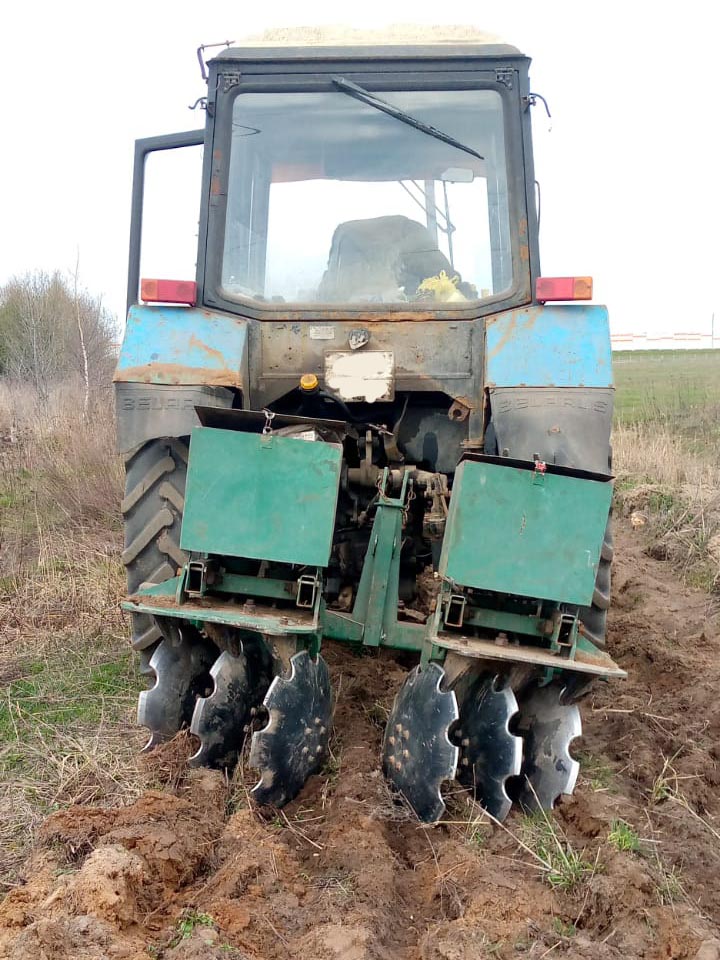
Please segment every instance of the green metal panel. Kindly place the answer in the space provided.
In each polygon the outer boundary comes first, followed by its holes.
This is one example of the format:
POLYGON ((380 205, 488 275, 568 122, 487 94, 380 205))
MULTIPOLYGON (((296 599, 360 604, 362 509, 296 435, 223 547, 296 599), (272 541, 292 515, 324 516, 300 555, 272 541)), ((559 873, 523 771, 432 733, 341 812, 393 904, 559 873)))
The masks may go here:
POLYGON ((530 468, 466 460, 456 470, 439 572, 462 586, 582 605, 591 603, 612 492, 609 482, 552 473, 541 474, 530 468))
POLYGON ((192 432, 180 546, 187 551, 325 567, 330 555, 342 457, 342 446, 325 442, 201 427, 192 432))

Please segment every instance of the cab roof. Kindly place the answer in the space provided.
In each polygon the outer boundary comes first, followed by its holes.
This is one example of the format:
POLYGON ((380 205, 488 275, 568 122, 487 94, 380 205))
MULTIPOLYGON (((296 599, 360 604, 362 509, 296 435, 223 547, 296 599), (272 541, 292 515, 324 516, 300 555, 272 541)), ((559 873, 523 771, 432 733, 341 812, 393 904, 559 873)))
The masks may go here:
POLYGON ((429 26, 400 24, 377 30, 362 29, 339 26, 283 28, 270 29, 256 37, 251 37, 220 52, 214 59, 220 61, 259 61, 280 60, 284 61, 345 60, 449 59, 462 58, 515 59, 525 57, 518 48, 503 42, 500 38, 471 26, 429 26))
POLYGON ((337 60, 457 59, 479 58, 486 59, 526 59, 523 53, 516 47, 504 44, 444 45, 331 46, 284 46, 230 47, 215 57, 212 61, 267 61, 271 60, 294 61, 337 60))

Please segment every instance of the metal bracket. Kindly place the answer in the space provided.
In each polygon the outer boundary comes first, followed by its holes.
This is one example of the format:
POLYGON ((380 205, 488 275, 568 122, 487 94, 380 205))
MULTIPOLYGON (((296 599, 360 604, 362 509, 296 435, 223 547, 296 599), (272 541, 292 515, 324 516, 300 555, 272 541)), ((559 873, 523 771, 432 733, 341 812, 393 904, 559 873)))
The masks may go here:
POLYGON ((226 93, 240 83, 240 72, 223 73, 223 92, 226 93))
POLYGON ((215 584, 220 577, 220 569, 217 559, 202 559, 189 560, 185 566, 181 580, 183 594, 189 597, 201 597, 205 595, 209 587, 215 584))
POLYGON ((556 631, 551 640, 550 649, 564 658, 572 660, 575 658, 578 634, 578 616, 568 613, 562 613, 557 619, 556 631))
POLYGON ((465 596, 461 594, 451 594, 447 600, 444 619, 445 626, 456 627, 462 627, 463 623, 467 600, 465 596))
POLYGON ((495 75, 496 82, 500 83, 506 86, 510 91, 513 87, 514 79, 514 69, 505 67, 503 68, 496 68, 495 75))
POLYGON ((230 47, 234 41, 226 41, 222 42, 209 44, 203 44, 198 47, 196 53, 200 67, 202 79, 207 82, 208 77, 204 55, 204 50, 220 47, 230 47))
POLYGON ((309 575, 301 575, 296 583, 298 587, 296 601, 296 606, 299 608, 312 609, 315 605, 319 585, 316 577, 309 575))

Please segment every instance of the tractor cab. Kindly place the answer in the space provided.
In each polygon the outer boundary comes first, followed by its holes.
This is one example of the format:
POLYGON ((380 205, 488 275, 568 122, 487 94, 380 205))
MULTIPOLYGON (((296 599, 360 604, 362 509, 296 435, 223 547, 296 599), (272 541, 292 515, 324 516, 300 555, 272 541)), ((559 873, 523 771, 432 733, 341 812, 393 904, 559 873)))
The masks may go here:
POLYGON ((530 289, 526 228, 517 228, 528 221, 526 177, 522 130, 527 111, 527 59, 512 47, 482 46, 471 48, 385 48, 380 56, 363 48, 227 50, 210 64, 210 90, 217 91, 207 105, 214 115, 208 216, 209 238, 204 297, 213 304, 266 317, 287 308, 317 314, 343 306, 352 312, 401 314, 406 311, 433 313, 441 303, 449 310, 475 313, 530 289))
MULTIPOLYGON (((205 160, 197 283, 202 304, 260 319, 286 318, 288 311, 307 320, 342 308, 348 317, 477 317, 503 306, 529 302, 538 263, 530 132, 529 60, 514 47, 500 44, 468 43, 424 46, 250 46, 226 49, 209 63, 205 160)), ((129 301, 137 300, 138 267, 131 252, 129 301)), ((149 150, 165 148, 159 139, 144 142, 149 150)))

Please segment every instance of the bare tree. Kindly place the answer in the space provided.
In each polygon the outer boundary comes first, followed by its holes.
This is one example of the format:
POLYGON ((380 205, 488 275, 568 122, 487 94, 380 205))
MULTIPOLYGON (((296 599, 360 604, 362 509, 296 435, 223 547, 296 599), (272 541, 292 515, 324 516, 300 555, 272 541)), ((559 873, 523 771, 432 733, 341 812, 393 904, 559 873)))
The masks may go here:
POLYGON ((76 262, 73 277, 73 293, 76 321, 82 358, 83 368, 84 393, 83 408, 83 419, 87 418, 90 394, 90 387, 88 357, 85 340, 81 315, 80 302, 78 288, 79 266, 79 250, 76 256, 76 262))
POLYGON ((14 278, 0 288, 0 373, 12 379, 32 383, 41 401, 47 401, 50 388, 54 383, 74 378, 81 379, 85 389, 84 410, 88 407, 93 389, 108 382, 112 367, 114 331, 113 319, 103 307, 100 299, 93 296, 80 286, 79 262, 67 281, 58 271, 52 274, 37 272, 14 278))

